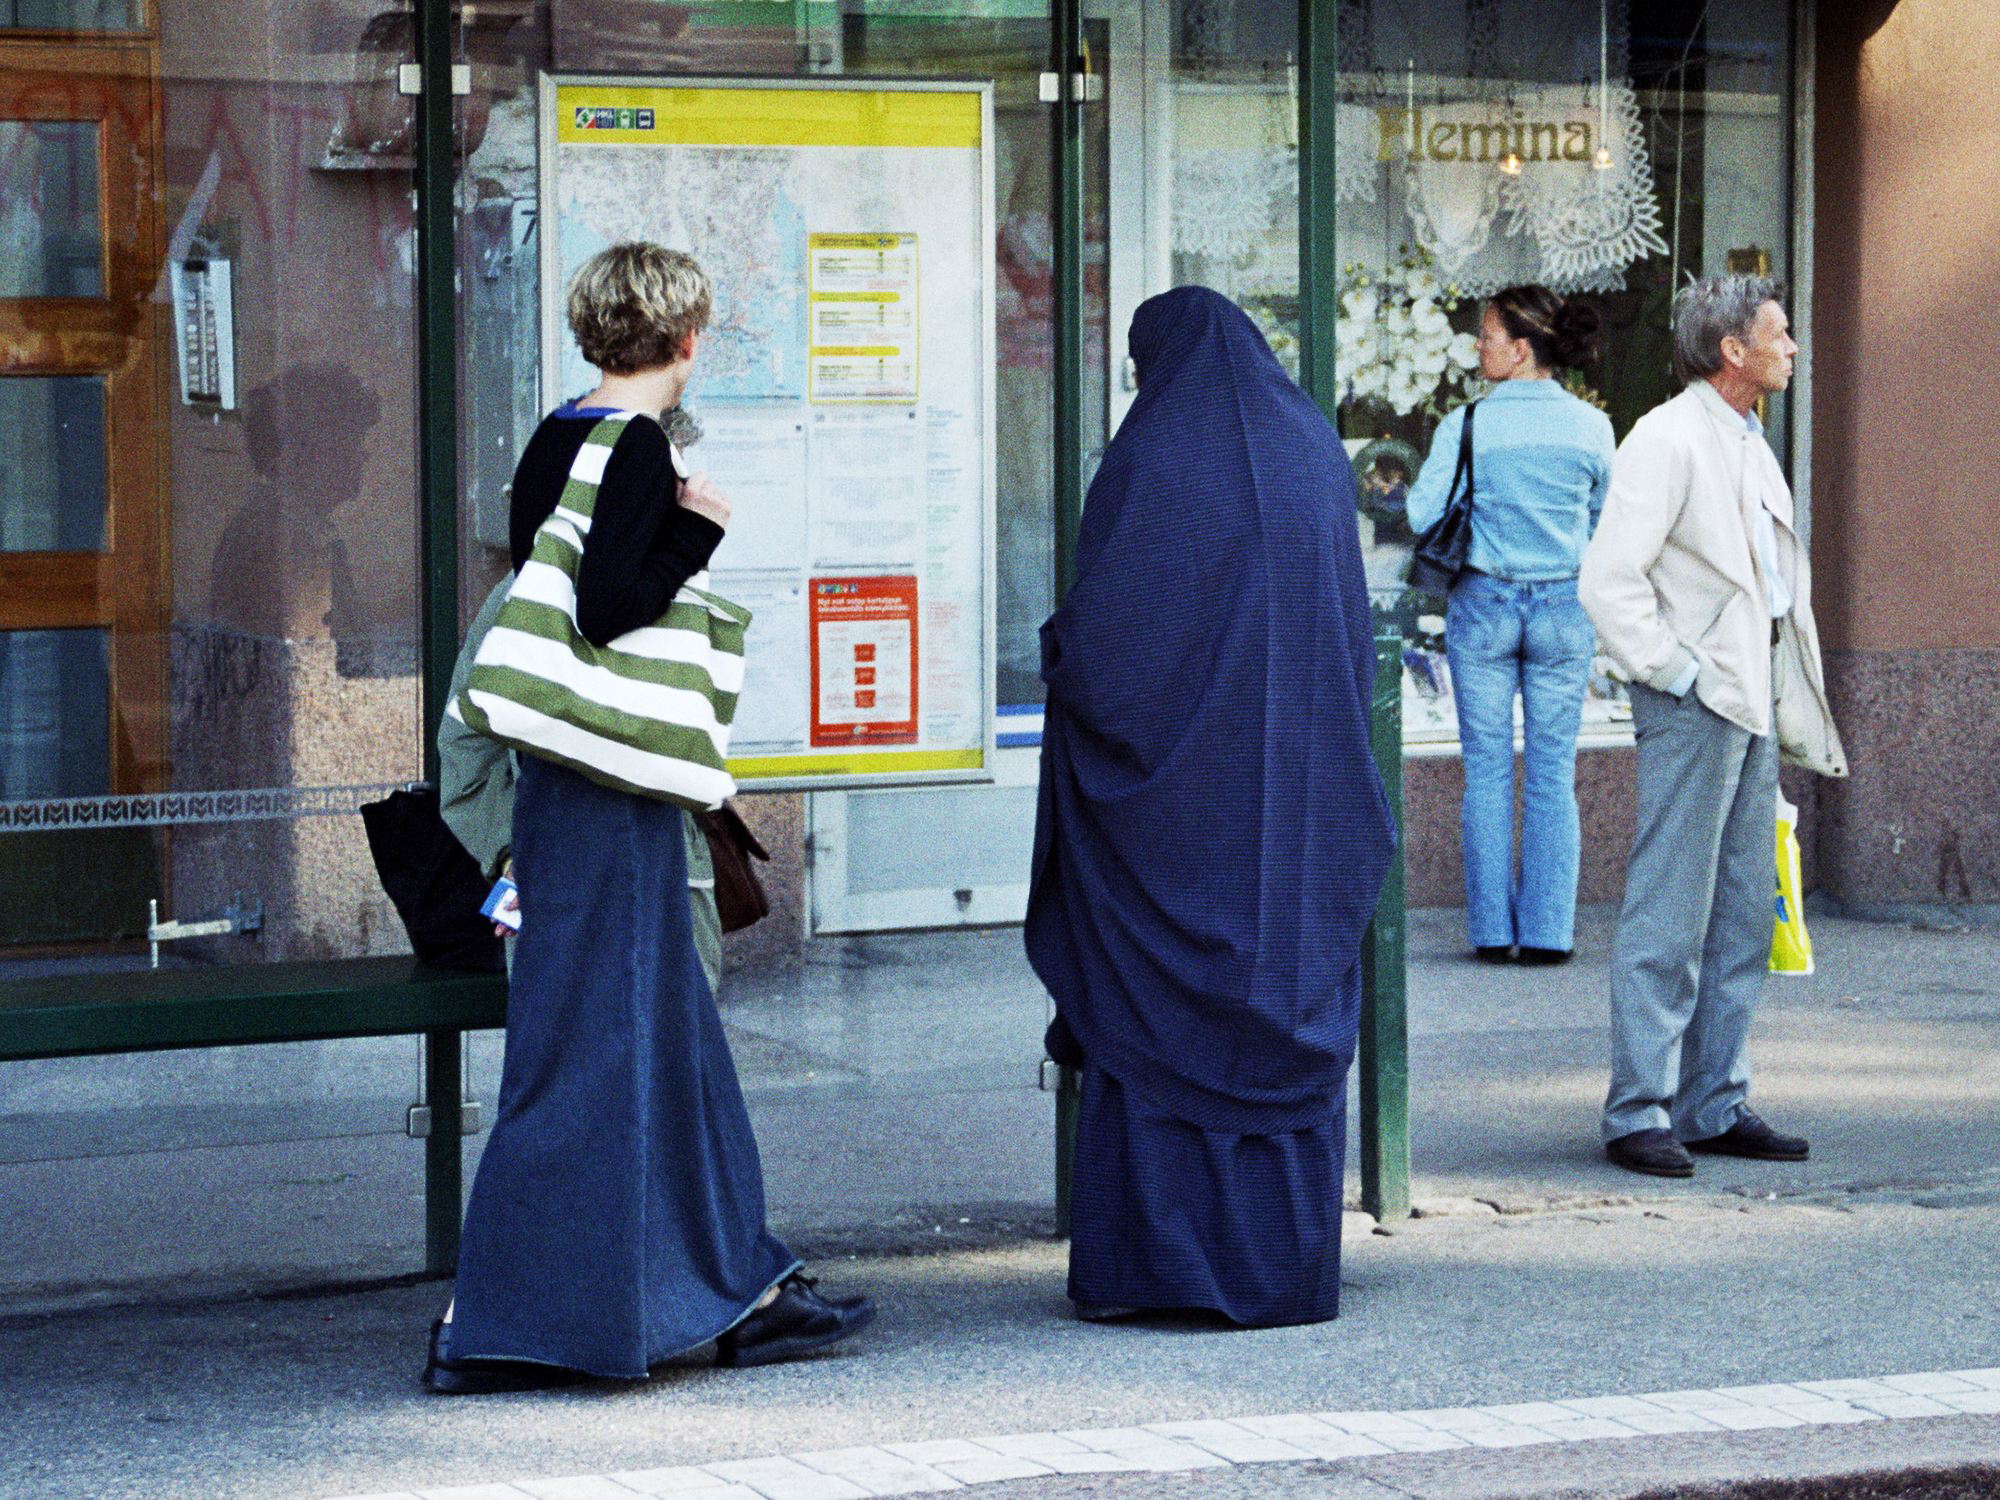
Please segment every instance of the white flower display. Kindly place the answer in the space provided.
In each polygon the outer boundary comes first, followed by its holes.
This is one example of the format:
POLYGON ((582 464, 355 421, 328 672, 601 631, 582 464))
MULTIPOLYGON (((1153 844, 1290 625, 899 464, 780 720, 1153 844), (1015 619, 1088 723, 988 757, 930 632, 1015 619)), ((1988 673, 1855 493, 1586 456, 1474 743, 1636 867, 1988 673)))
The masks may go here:
POLYGON ((1337 366, 1345 400, 1382 404, 1401 416, 1424 410, 1434 416, 1468 385, 1477 364, 1476 342, 1470 333, 1454 333, 1449 316, 1460 303, 1456 287, 1439 283, 1426 252, 1409 250, 1400 260, 1379 274, 1356 262, 1344 271, 1335 332, 1337 366))

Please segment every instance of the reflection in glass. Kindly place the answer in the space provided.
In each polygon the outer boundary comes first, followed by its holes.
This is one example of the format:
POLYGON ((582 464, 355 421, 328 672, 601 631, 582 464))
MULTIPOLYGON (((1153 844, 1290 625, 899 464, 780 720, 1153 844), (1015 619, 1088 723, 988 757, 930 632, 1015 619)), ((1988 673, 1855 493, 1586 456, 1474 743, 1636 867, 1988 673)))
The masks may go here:
POLYGON ((0 800, 103 795, 110 788, 108 635, 102 629, 0 630, 0 800))
POLYGON ((0 551, 97 551, 104 546, 106 505, 104 378, 100 376, 0 376, 0 428, 9 438, 0 448, 0 551))
POLYGON ((99 175, 99 127, 94 121, 42 121, 0 120, 0 241, 9 248, 0 259, 0 298, 51 297, 95 297, 103 295, 99 175))
POLYGON ((71 31, 115 31, 139 29, 143 24, 142 0, 0 0, 0 29, 10 28, 71 31))

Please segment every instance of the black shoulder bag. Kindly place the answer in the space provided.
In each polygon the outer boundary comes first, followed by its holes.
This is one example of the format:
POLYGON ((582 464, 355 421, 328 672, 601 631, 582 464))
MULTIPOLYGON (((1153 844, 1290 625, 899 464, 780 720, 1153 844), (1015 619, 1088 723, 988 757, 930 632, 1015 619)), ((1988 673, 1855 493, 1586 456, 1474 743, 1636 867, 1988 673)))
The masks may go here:
POLYGON ((1407 578, 1411 589, 1446 594, 1466 566, 1471 536, 1470 515, 1474 481, 1473 436, 1476 401, 1464 409, 1456 468, 1444 510, 1439 519, 1416 538, 1407 578))

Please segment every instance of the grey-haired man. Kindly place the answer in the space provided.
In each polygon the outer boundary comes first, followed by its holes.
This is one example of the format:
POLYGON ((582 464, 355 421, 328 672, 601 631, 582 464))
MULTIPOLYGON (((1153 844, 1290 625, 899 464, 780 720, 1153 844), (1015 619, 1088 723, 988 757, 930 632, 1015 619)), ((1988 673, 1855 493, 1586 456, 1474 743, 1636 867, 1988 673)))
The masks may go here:
POLYGON ((1806 551, 1795 529, 1792 495, 1753 408, 1789 385, 1796 350, 1776 282, 1728 275, 1692 283, 1675 298, 1674 365, 1683 392, 1642 417, 1617 451, 1601 523, 1582 561, 1578 592, 1607 652, 1629 673, 1638 758, 1638 819, 1612 966, 1612 1077, 1601 1127, 1608 1157, 1627 1170, 1675 1178, 1693 1175, 1692 1150, 1779 1161, 1805 1160, 1809 1143, 1773 1130, 1747 1106, 1746 1038, 1767 965, 1773 925, 1775 811, 1779 758, 1836 777, 1847 770, 1825 693, 1806 551))

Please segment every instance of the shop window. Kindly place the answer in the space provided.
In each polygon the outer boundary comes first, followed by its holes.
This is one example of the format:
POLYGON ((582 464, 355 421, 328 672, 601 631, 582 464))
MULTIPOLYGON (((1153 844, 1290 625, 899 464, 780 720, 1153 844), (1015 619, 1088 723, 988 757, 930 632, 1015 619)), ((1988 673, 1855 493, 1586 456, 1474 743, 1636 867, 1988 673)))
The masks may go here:
MULTIPOLYGON (((1603 359, 1570 380, 1577 393, 1606 409, 1620 438, 1641 414, 1674 393, 1669 360, 1671 295, 1691 276, 1751 268, 1784 278, 1790 242, 1791 8, 1781 0, 1751 0, 1726 8, 1666 0, 1344 0, 1339 9, 1338 236, 1343 298, 1337 337, 1343 432, 1362 472, 1364 540, 1376 610, 1406 637, 1405 733, 1415 748, 1454 749, 1456 729, 1442 639, 1443 600, 1402 587, 1411 539, 1402 500, 1440 416, 1478 391, 1469 348, 1481 297, 1506 285, 1535 281, 1592 300, 1605 319, 1603 359)), ((1629 743, 1629 709, 1605 659, 1599 658, 1585 712, 1585 742, 1629 743)), ((1788 399, 1779 397, 1765 412, 1779 454, 1789 451, 1788 399)))

